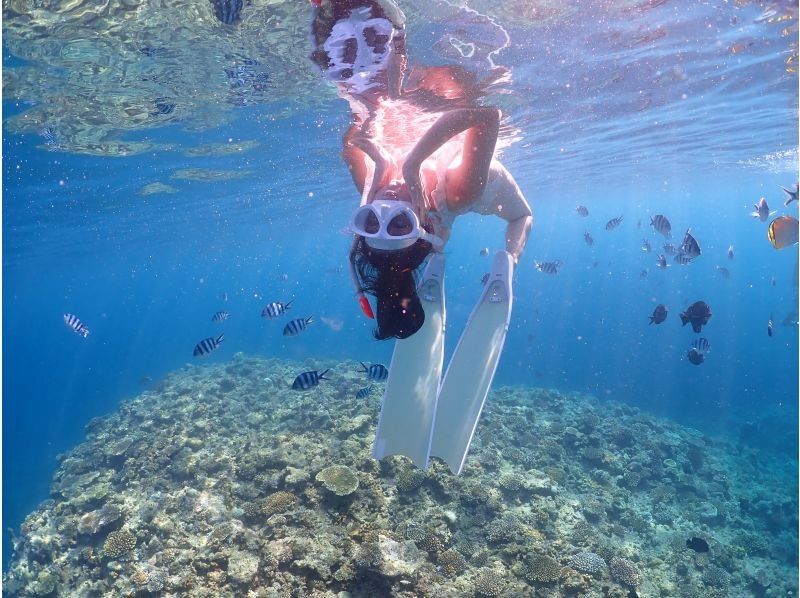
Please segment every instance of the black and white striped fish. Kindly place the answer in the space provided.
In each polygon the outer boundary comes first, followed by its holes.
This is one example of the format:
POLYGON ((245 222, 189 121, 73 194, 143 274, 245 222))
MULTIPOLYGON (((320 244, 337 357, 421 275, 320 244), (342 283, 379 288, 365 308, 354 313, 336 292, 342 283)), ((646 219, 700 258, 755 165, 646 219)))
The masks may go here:
POLYGON ((605 226, 605 229, 609 231, 614 229, 618 227, 622 222, 623 220, 623 216, 619 216, 612 219, 607 222, 605 226))
POLYGON ((368 366, 362 362, 360 362, 369 380, 376 381, 383 381, 388 378, 389 372, 387 368, 383 365, 378 363, 374 363, 368 366))
POLYGON ((579 216, 584 217, 588 217, 589 213, 588 209, 584 206, 582 205, 578 205, 575 209, 575 210, 579 216))
POLYGON ((63 316, 64 321, 67 326, 77 334, 85 338, 87 338, 89 334, 89 330, 81 320, 76 316, 72 314, 66 313, 63 316))
POLYGON ((202 357, 208 355, 222 343, 224 339, 224 334, 220 334, 217 338, 209 337, 199 342, 194 348, 193 355, 196 357, 202 357))
POLYGON ((592 246, 594 244, 594 240, 589 232, 585 232, 584 235, 584 239, 586 243, 588 246, 592 246))
POLYGON ((214 322, 219 322, 224 321, 228 319, 230 315, 229 312, 225 311, 218 311, 212 316, 211 320, 214 322))
POLYGON ((663 246, 664 253, 668 255, 675 255, 678 251, 678 250, 673 244, 669 243, 665 243, 663 246))
POLYGON ((647 239, 643 239, 642 244, 642 248, 641 246, 642 251, 649 253, 652 251, 652 246, 649 240, 647 239))
POLYGON ((551 275, 556 275, 561 265, 560 261, 556 260, 551 262, 541 262, 535 261, 534 264, 537 269, 541 272, 551 275))
POLYGON ((666 259, 666 258, 663 254, 658 256, 657 262, 657 266, 661 269, 666 269, 668 266, 666 259))
POLYGON ((662 234, 665 238, 670 239, 671 237, 671 225, 669 221, 665 216, 659 214, 651 218, 651 222, 650 223, 656 232, 662 234))
POLYGON ((371 394, 374 389, 374 385, 370 385, 361 388, 357 391, 356 395, 356 399, 361 400, 365 399, 371 394))
POLYGON ((692 346, 701 352, 706 352, 710 351, 710 343, 706 338, 702 337, 693 342, 692 346))
POLYGON ((286 310, 290 309, 292 301, 285 303, 279 302, 272 302, 268 304, 262 309, 261 316, 270 319, 274 319, 284 314, 286 310))
POLYGON ((40 133, 44 140, 46 145, 53 148, 58 148, 58 143, 57 138, 52 128, 48 126, 43 129, 40 133))
POLYGON ((673 260, 680 265, 686 265, 692 262, 692 258, 690 256, 682 252, 678 252, 674 257, 673 260))
POLYGON ((314 322, 313 317, 306 318, 299 318, 292 320, 284 327, 283 331, 283 335, 288 336, 294 336, 305 330, 308 326, 314 322))
POLYGON ((328 368, 321 372, 317 370, 303 372, 296 377, 292 385, 292 389, 297 390, 308 390, 317 386, 321 380, 330 380, 324 376, 329 370, 328 368))

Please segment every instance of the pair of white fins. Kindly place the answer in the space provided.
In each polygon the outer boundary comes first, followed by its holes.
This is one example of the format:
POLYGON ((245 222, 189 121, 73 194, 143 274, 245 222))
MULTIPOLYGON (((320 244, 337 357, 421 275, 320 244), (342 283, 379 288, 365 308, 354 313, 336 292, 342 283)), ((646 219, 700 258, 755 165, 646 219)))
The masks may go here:
POLYGON ((457 476, 462 471, 470 445, 504 345, 512 306, 511 278, 513 271, 513 259, 507 251, 496 253, 492 270, 477 304, 472 312, 443 378, 445 317, 444 256, 438 253, 430 260, 418 289, 425 312, 425 320, 422 328, 410 337, 396 342, 382 404, 372 455, 378 459, 391 455, 404 455, 420 468, 426 469, 431 455, 443 459, 457 476))

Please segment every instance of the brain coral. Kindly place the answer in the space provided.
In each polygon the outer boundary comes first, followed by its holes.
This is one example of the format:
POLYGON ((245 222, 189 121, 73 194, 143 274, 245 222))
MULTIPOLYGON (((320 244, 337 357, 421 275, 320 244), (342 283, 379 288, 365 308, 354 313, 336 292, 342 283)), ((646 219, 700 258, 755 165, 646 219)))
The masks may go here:
POLYGON ((618 557, 613 557, 609 564, 612 577, 618 582, 624 585, 634 588, 638 586, 641 580, 641 575, 634 563, 626 559, 618 557))
POLYGON ((283 513, 291 509, 298 500, 298 499, 293 493, 282 491, 274 493, 264 500, 259 509, 260 512, 268 517, 278 513, 283 513))
POLYGON ((132 533, 126 530, 110 532, 103 545, 103 552, 108 558, 115 559, 121 557, 135 548, 136 540, 132 533))
POLYGON ((528 561, 524 576, 527 580, 546 583, 557 581, 560 577, 561 565, 549 556, 543 555, 535 554, 528 561))
POLYGON ((316 480, 320 482, 330 491, 339 496, 346 496, 355 492, 359 485, 359 481, 355 472, 350 467, 339 465, 334 465, 324 469, 317 474, 316 480))
POLYGON ((598 573, 606 563, 603 558, 596 554, 591 552, 581 552, 574 555, 567 560, 567 565, 572 568, 584 573, 598 573))
POLYGON ((505 580, 503 576, 491 569, 481 569, 477 575, 474 582, 475 591, 480 596, 494 597, 502 595, 505 589, 505 580))

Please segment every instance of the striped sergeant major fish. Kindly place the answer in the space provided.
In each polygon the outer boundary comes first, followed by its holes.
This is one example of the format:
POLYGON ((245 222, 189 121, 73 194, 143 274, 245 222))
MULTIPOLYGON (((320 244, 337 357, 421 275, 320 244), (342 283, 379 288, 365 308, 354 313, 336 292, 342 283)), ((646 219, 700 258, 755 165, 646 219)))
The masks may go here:
POLYGON ((383 381, 388 378, 389 372, 387 368, 383 365, 378 363, 374 363, 368 366, 362 362, 360 362, 369 380, 374 381, 383 381))
POLYGON ((666 269, 669 265, 667 264, 666 257, 662 254, 658 256, 657 263, 657 267, 661 269, 666 269))
POLYGON ((356 395, 356 399, 361 400, 367 398, 371 394, 374 389, 374 385, 370 385, 361 388, 357 391, 356 395))
POLYGON ((89 334, 89 330, 85 325, 78 317, 73 314, 65 313, 63 316, 64 321, 67 326, 77 334, 85 338, 87 338, 89 334))
POLYGON ((318 386, 321 380, 330 380, 324 376, 330 369, 326 369, 321 372, 317 370, 303 372, 296 377, 292 385, 292 389, 306 391, 318 386))
POLYGON ((313 317, 309 317, 307 318, 299 318, 292 320, 284 327, 283 332, 283 336, 294 336, 305 330, 308 326, 314 322, 313 317))
POLYGON ((244 5, 244 0, 212 0, 212 4, 215 16, 219 21, 227 25, 231 25, 239 23, 241 19, 241 15, 244 5))
POLYGON ((274 319, 284 314, 286 310, 290 309, 292 301, 285 303, 279 302, 272 302, 268 304, 262 309, 261 316, 265 318, 274 319))
POLYGON ((218 311, 212 316, 211 320, 214 322, 219 322, 224 321, 228 319, 230 315, 229 312, 225 311, 218 311))
POLYGON ((556 260, 551 262, 541 262, 535 261, 534 264, 535 266, 540 272, 551 275, 557 275, 559 269, 561 265, 560 261, 556 260))
POLYGON ((584 206, 582 205, 578 205, 575 209, 575 210, 579 216, 584 217, 588 217, 589 213, 588 209, 584 206))
POLYGON ((224 339, 224 334, 220 334, 217 338, 209 337, 199 342, 194 348, 193 355, 196 357, 203 357, 208 355, 222 343, 224 339))
POLYGON ((584 238, 585 242, 588 246, 592 246, 594 244, 594 240, 589 232, 585 232, 584 234, 584 238))
POLYGON ((658 214, 653 216, 650 223, 656 232, 662 234, 665 238, 670 239, 671 237, 671 225, 668 219, 664 215, 658 214))
POLYGON ((615 229, 621 224, 623 220, 623 216, 619 216, 612 219, 607 222, 605 226, 605 229, 609 231, 615 229))
POLYGON ((652 250, 652 246, 649 240, 647 239, 643 239, 641 249, 645 252, 650 253, 652 250))

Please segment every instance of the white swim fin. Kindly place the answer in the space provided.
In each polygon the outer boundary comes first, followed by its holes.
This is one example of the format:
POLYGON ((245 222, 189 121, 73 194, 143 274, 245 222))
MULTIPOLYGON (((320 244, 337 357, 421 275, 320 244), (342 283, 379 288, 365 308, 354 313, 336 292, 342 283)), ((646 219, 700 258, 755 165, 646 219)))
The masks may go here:
POLYGON ((410 337, 396 341, 384 395, 373 448, 373 456, 377 459, 396 454, 405 456, 420 468, 427 468, 434 419, 436 412, 437 396, 443 368, 445 312, 444 299, 444 254, 435 254, 429 261, 418 289, 418 293, 425 312, 425 320, 422 327, 410 337))
POLYGON ((513 259, 507 251, 501 251, 496 254, 493 267, 478 303, 473 310, 448 366, 438 397, 430 455, 442 458, 448 465, 453 473, 460 474, 487 395, 491 385, 505 340, 512 307, 512 287, 513 259))

